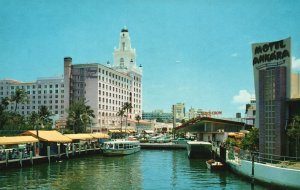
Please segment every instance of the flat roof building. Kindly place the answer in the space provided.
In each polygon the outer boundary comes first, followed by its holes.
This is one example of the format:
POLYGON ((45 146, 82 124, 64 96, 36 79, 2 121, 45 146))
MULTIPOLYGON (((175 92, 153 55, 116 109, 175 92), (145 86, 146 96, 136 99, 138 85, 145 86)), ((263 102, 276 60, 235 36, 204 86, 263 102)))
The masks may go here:
MULTIPOLYGON (((27 94, 29 99, 27 103, 22 103, 18 104, 16 109, 17 113, 23 115, 27 115, 33 112, 38 112, 39 108, 43 105, 47 106, 49 110, 52 114, 57 115, 57 118, 66 116, 64 104, 65 99, 64 94, 64 80, 62 76, 60 77, 47 77, 39 78, 35 81, 31 82, 25 82, 14 80, 0 80, 0 100, 5 97, 11 97, 15 93, 17 89, 23 89, 27 94)), ((14 102, 11 102, 7 109, 12 112, 15 108, 14 102)))

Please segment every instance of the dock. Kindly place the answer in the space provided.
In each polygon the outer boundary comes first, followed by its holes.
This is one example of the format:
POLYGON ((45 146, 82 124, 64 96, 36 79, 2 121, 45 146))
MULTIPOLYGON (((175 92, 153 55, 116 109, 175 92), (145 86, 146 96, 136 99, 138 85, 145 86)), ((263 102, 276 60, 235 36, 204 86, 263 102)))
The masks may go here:
POLYGON ((101 148, 98 148, 94 147, 96 148, 85 149, 87 148, 78 149, 75 151, 58 154, 50 154, 50 151, 48 156, 33 156, 25 158, 22 157, 18 159, 9 159, 0 161, 0 171, 3 169, 13 168, 20 167, 20 168, 26 166, 32 166, 39 163, 46 163, 55 162, 61 160, 71 159, 84 156, 87 155, 98 154, 102 154, 102 152, 101 148))

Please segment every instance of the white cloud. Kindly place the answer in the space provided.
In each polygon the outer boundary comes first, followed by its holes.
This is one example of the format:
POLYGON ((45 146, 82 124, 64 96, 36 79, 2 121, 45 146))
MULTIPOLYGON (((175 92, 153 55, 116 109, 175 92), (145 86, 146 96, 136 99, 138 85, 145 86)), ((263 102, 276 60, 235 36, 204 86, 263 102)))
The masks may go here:
POLYGON ((231 54, 232 57, 237 57, 239 55, 236 53, 231 54))
POLYGON ((236 104, 246 104, 250 102, 251 97, 254 97, 254 94, 250 94, 247 90, 240 90, 238 95, 233 96, 233 98, 232 102, 236 104))
POLYGON ((295 59, 297 58, 293 56, 292 59, 292 70, 295 71, 300 71, 300 59, 295 59))

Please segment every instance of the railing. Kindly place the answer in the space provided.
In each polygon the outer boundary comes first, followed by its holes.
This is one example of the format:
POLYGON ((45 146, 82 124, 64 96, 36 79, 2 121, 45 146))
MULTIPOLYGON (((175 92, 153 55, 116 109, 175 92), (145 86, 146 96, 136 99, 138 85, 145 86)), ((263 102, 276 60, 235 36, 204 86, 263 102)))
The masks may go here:
POLYGON ((227 158, 229 160, 235 160, 240 163, 240 160, 245 160, 252 161, 252 156, 254 156, 254 162, 275 165, 281 167, 286 167, 298 169, 300 170, 300 166, 299 161, 300 163, 300 157, 280 156, 281 155, 268 154, 257 152, 251 152, 246 150, 242 150, 238 148, 230 147, 229 149, 228 147, 227 158))

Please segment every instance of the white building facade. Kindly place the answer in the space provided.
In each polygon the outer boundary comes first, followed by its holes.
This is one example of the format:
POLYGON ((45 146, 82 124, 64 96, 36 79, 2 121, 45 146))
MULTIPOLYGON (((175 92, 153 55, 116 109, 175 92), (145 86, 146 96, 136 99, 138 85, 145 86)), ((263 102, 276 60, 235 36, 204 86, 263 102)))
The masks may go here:
POLYGON ((133 108, 129 110, 128 119, 134 119, 138 115, 142 116, 142 67, 136 67, 136 56, 135 49, 131 48, 129 33, 127 29, 122 29, 120 36, 120 43, 119 48, 115 49, 114 54, 114 64, 101 64, 97 63, 87 64, 72 64, 72 57, 64 57, 64 75, 65 77, 64 82, 66 96, 65 107, 68 108, 73 101, 84 99, 89 106, 94 110, 95 117, 93 121, 93 131, 100 131, 108 129, 121 127, 120 125, 121 121, 117 113, 122 107, 125 102, 131 103, 133 108))
MULTIPOLYGON (((63 77, 51 77, 46 78, 38 78, 37 81, 31 82, 23 82, 15 80, 0 80, 0 100, 5 97, 11 98, 13 96, 17 89, 24 89, 28 96, 28 102, 23 104, 18 104, 16 112, 22 115, 27 115, 33 112, 38 112, 39 108, 43 105, 47 106, 50 111, 58 118, 65 116, 65 110, 64 103, 65 99, 64 94, 64 81, 63 77)), ((15 107, 15 103, 11 102, 7 109, 10 111, 14 111, 15 107)))

